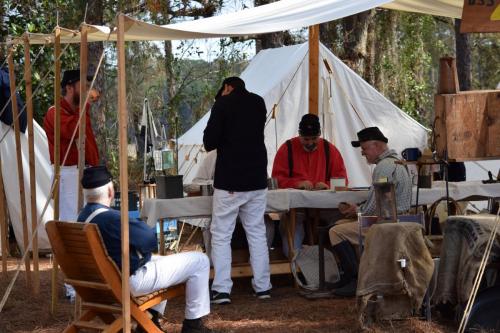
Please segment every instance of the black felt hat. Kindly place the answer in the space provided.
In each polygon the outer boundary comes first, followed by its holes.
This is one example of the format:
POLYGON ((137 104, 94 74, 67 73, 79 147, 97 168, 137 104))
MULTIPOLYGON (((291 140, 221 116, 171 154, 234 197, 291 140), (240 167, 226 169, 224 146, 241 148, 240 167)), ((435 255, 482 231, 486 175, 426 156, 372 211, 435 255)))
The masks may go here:
MULTIPOLYGON (((80 81, 80 69, 76 69, 72 70, 67 70, 63 73, 63 77, 61 81, 61 86, 63 89, 66 85, 75 83, 79 81, 80 81)), ((87 81, 91 81, 93 77, 91 76, 87 76, 87 81)))
POLYGON ((83 176, 81 182, 83 188, 88 189, 98 188, 107 184, 112 180, 112 176, 104 164, 100 166, 94 166, 85 168, 83 172, 83 176))
POLYGON ((311 114, 305 114, 302 118, 299 124, 299 135, 302 136, 319 136, 321 133, 321 128, 319 118, 317 115, 311 114))
POLYGON ((358 141, 351 141, 352 146, 355 147, 360 147, 361 142, 369 141, 373 140, 380 141, 387 143, 389 141, 388 140, 383 134, 378 127, 369 127, 362 130, 357 133, 358 141))

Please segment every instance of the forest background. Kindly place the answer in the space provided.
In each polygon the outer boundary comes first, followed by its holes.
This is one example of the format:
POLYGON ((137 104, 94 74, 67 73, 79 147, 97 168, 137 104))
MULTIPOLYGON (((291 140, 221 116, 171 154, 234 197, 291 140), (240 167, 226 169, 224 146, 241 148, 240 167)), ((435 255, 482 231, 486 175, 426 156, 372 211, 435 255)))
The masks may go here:
MULTIPOLYGON (((433 97, 436 91, 440 58, 446 55, 456 57, 461 90, 494 89, 500 81, 500 34, 459 34, 460 20, 381 9, 374 9, 320 25, 320 40, 338 57, 395 104, 425 126, 432 127, 433 111, 433 97)), ((127 99, 129 110, 129 142, 139 148, 139 158, 131 161, 132 179, 141 179, 142 167, 140 125, 144 101, 147 96, 158 128, 165 128, 167 138, 175 138, 175 118, 179 120, 179 136, 188 129, 209 110, 216 92, 225 77, 240 74, 255 53, 262 49, 302 43, 307 40, 307 28, 242 38, 224 38, 211 40, 208 47, 201 47, 203 41, 129 42, 126 49, 127 99)), ((51 1, 5 0, 0 5, 0 41, 4 43, 9 36, 20 36, 24 32, 51 33, 56 25, 77 30, 83 21, 89 24, 114 26, 116 13, 121 12, 135 18, 157 24, 166 24, 216 15, 274 2, 274 0, 128 0, 51 1)), ((91 114, 102 161, 116 171, 118 164, 116 43, 89 43, 89 72, 94 72, 101 54, 105 52, 104 63, 97 76, 96 87, 102 92, 100 100, 92 107, 91 114)), ((41 124, 44 115, 53 101, 54 62, 53 47, 32 45, 33 86, 40 91, 34 98, 36 120, 41 124)), ((69 45, 62 56, 62 70, 79 67, 79 45, 69 45)), ((23 47, 16 49, 17 83, 22 79, 23 47)), ((5 43, 0 46, 0 64, 4 64, 6 51, 5 43)), ((22 96, 25 89, 20 86, 22 96)))

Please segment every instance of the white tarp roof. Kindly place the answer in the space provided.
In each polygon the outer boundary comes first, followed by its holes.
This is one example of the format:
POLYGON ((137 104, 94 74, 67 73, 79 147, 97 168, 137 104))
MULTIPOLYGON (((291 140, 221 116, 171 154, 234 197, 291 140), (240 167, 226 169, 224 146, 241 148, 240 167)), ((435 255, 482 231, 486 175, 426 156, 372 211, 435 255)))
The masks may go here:
MULTIPOLYGON (((5 131, 10 130, 0 144, 0 156, 4 186, 9 214, 16 239, 21 250, 24 251, 23 238, 23 232, 21 218, 21 210, 19 196, 19 183, 17 173, 17 162, 15 144, 15 135, 14 130, 2 122, 0 122, 0 137, 3 137, 5 131)), ((47 139, 45 131, 34 121, 35 163, 36 174, 37 214, 39 219, 47 200, 50 195, 50 189, 52 184, 53 170, 50 161, 47 139)), ((21 133, 22 158, 24 175, 25 197, 27 213, 27 221, 29 233, 29 238, 31 241, 31 209, 29 165, 28 140, 28 130, 24 133, 21 133)), ((51 202, 48 206, 38 230, 38 249, 50 249, 50 244, 45 229, 45 223, 53 218, 53 207, 51 202)))
MULTIPOLYGON (((351 186, 368 186, 371 182, 371 172, 359 150, 352 147, 350 141, 356 139, 356 132, 365 127, 378 125, 389 139, 390 147, 400 151, 407 147, 425 147, 427 142, 427 131, 424 127, 404 113, 331 53, 327 48, 321 45, 320 50, 320 110, 319 114, 325 138, 334 143, 340 151, 345 162, 351 186), (328 60, 334 74, 329 74, 323 63, 323 59, 328 60)), ((297 135, 298 125, 302 115, 308 112, 308 43, 303 44, 264 50, 258 53, 240 76, 246 83, 247 89, 260 95, 264 98, 268 112, 283 97, 279 103, 276 122, 271 119, 265 130, 265 137, 268 154, 268 171, 270 175, 276 150, 286 140, 297 135)), ((202 144, 203 132, 209 116, 209 112, 179 139, 179 157, 180 173, 185 175, 184 181, 188 182, 192 179, 203 156, 202 144)))
MULTIPOLYGON (((459 0, 335 0, 282 0, 273 3, 247 9, 237 12, 218 16, 162 26, 147 23, 125 16, 126 22, 125 40, 129 41, 150 40, 172 40, 251 35, 301 28, 335 20, 377 7, 456 18, 461 18, 463 1, 459 0)), ((110 33, 110 27, 89 25, 88 42, 108 40, 116 41, 116 32, 110 33)), ((61 43, 80 43, 80 35, 78 31, 63 29, 61 33, 61 43)), ((53 34, 28 34, 31 44, 40 44, 51 43, 55 40, 53 34)), ((15 43, 22 43, 22 39, 16 38, 15 43)))

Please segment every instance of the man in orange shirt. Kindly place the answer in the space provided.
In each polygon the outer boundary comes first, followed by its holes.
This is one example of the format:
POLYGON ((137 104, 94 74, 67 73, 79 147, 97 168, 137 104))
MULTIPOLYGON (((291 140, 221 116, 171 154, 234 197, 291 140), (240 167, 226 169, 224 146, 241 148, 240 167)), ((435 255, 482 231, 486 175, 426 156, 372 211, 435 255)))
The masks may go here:
MULTIPOLYGON (((77 204, 78 172, 77 168, 78 160, 78 149, 77 145, 78 137, 78 129, 72 142, 73 133, 78 125, 80 114, 79 108, 80 92, 80 69, 65 71, 61 82, 62 93, 63 97, 60 102, 61 110, 60 139, 60 161, 61 165, 60 198, 60 219, 67 221, 76 221, 77 215, 77 204), (67 153, 68 155, 63 165, 62 163, 67 153)), ((91 124, 89 111, 90 105, 87 104, 85 118, 81 120, 86 122, 85 159, 85 164, 95 166, 99 164, 99 154, 95 138, 91 124)), ((48 139, 51 163, 54 164, 55 120, 55 106, 51 106, 45 116, 43 125, 48 139)), ((86 77, 89 80, 93 77, 86 77)))
MULTIPOLYGON (((299 124, 299 136, 292 138, 281 145, 275 157, 273 165, 272 176, 277 179, 279 188, 292 188, 308 190, 320 190, 329 189, 329 184, 332 177, 344 178, 347 187, 347 174, 342 156, 336 147, 326 140, 320 137, 321 133, 321 128, 318 116, 313 114, 305 114, 302 118, 299 124)), ((304 214, 297 214, 296 229, 294 243, 294 249, 297 250, 301 248, 304 237, 304 228, 303 226, 304 214)), ((288 256, 288 246, 283 228, 284 227, 280 227, 283 241, 283 253, 288 256)))

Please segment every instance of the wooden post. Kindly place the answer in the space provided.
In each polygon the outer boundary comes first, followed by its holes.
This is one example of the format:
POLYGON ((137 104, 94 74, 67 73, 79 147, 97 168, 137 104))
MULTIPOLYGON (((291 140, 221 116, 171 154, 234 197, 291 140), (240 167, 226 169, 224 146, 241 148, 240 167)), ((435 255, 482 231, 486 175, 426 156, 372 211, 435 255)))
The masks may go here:
POLYGON ((460 91, 457 71, 456 62, 455 58, 451 57, 441 57, 440 60, 438 94, 456 94, 460 91))
POLYGON ((123 325, 123 332, 130 332, 130 323, 131 319, 130 312, 129 265, 129 229, 128 206, 128 150, 127 131, 128 113, 126 99, 126 82, 125 59, 125 43, 124 39, 125 23, 125 16, 119 13, 118 20, 117 42, 118 82, 118 109, 119 115, 118 119, 119 133, 120 188, 121 198, 121 230, 122 252, 122 303, 123 325))
POLYGON ((32 233, 33 273, 33 288, 34 294, 38 295, 40 287, 39 272, 38 243, 38 235, 36 232, 38 224, 37 211, 36 188, 34 140, 33 112, 32 91, 32 79, 29 38, 26 35, 24 40, 24 55, 25 59, 24 72, 24 76, 26 92, 26 106, 27 114, 28 136, 29 158, 30 188, 31 229, 32 233))
MULTIPOLYGON (((23 232, 23 238, 24 252, 28 251, 28 231, 25 196, 24 181, 24 176, 22 159, 20 131, 19 112, 17 104, 16 89, 13 55, 13 46, 10 46, 8 53, 9 76, 13 123, 14 125, 16 148, 17 166, 19 185, 21 213, 21 217, 23 232)), ((28 254, 25 258, 26 280, 28 286, 31 287, 30 258, 28 254)))
POLYGON ((87 27, 84 23, 81 28, 80 55, 80 94, 79 111, 85 113, 81 119, 79 127, 78 148, 78 200, 77 207, 79 212, 83 206, 83 194, 80 180, 83 178, 83 171, 85 164, 86 120, 86 107, 85 103, 87 92, 87 84, 88 56, 88 46, 87 39, 88 31, 87 27))
POLYGON ((0 227, 1 241, 0 239, 1 244, 2 266, 2 271, 5 275, 7 271, 7 257, 9 253, 8 246, 8 222, 6 217, 7 215, 7 207, 5 199, 5 195, 3 181, 3 176, 1 168, 1 160, 0 162, 0 227))
POLYGON ((60 28, 56 26, 55 33, 55 42, 54 46, 55 56, 54 96, 55 115, 54 134, 54 178, 57 179, 57 185, 54 194, 54 220, 59 220, 60 208, 59 206, 60 172, 61 155, 60 148, 60 138, 61 116, 61 107, 60 103, 61 97, 61 65, 60 56, 61 52, 60 35, 60 28))
MULTIPOLYGON (((54 203, 54 220, 59 220, 59 199, 60 177, 60 133, 61 111, 60 103, 61 95, 61 89, 60 84, 61 80, 60 76, 61 70, 60 56, 61 52, 60 37, 60 28, 56 26, 55 31, 54 51, 55 61, 54 90, 55 121, 54 136, 54 179, 56 182, 56 186, 53 193, 54 203)), ((53 258, 53 263, 51 277, 51 313, 55 314, 57 303, 57 286, 58 264, 54 255, 53 258)))
POLYGON ((319 25, 309 26, 309 113, 313 114, 318 115, 319 83, 319 25))
MULTIPOLYGON (((83 192, 81 184, 81 180, 83 176, 83 172, 85 165, 85 153, 86 131, 86 111, 87 111, 85 103, 87 95, 87 85, 88 51, 88 45, 87 41, 88 31, 86 24, 82 24, 80 31, 81 31, 80 50, 80 89, 79 112, 84 113, 79 124, 78 149, 78 192, 77 211, 79 212, 83 207, 83 192)), ((74 317, 79 318, 81 314, 81 297, 76 293, 74 317)))

